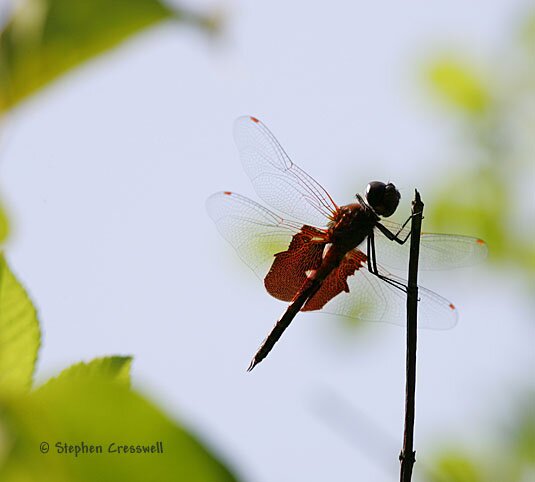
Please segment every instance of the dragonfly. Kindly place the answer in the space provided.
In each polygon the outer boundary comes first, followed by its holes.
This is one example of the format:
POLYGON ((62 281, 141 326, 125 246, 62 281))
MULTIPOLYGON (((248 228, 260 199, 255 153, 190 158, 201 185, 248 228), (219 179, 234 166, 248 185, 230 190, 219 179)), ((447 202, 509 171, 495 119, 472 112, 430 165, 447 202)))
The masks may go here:
MULTIPOLYGON (((221 234, 235 249, 240 257, 263 282, 270 295, 289 304, 254 356, 249 366, 249 372, 267 356, 298 313, 318 311, 354 318, 363 321, 375 321, 404 325, 407 321, 405 312, 407 281, 388 270, 402 269, 407 265, 411 215, 403 225, 387 220, 397 209, 401 196, 392 182, 373 181, 368 183, 364 195, 356 194, 352 203, 339 206, 322 186, 292 161, 270 130, 257 117, 243 116, 235 121, 234 135, 244 169, 258 195, 271 209, 237 193, 226 191, 213 194, 206 202, 208 212, 221 234)), ((467 236, 423 232, 421 237, 419 265, 421 269, 450 269, 474 264, 486 257, 488 248, 483 240, 467 236)), ((458 311, 452 303, 434 292, 418 286, 419 327, 435 329, 450 329, 458 322, 458 311)))

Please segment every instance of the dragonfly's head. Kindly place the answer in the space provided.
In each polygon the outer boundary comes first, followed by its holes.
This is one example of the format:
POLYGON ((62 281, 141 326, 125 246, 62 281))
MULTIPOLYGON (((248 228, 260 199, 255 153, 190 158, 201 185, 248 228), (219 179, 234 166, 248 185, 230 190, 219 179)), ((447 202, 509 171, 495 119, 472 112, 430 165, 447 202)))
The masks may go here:
POLYGON ((397 208, 401 197, 400 193, 392 183, 385 183, 378 181, 372 181, 367 185, 366 192, 366 201, 379 216, 387 217, 392 215, 397 208))

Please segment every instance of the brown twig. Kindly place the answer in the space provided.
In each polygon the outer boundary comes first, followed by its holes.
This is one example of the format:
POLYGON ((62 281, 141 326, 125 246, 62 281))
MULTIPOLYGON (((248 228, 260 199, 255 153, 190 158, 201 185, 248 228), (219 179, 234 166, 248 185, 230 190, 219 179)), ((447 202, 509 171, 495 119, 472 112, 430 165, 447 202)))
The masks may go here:
POLYGON ((405 419, 404 430, 403 447, 399 457, 401 463, 400 476, 400 482, 410 482, 415 461, 415 452, 413 447, 414 435, 415 405, 416 371, 417 326, 418 289, 417 282, 419 253, 422 215, 424 206, 417 190, 415 190, 415 198, 412 204, 412 212, 410 248, 407 299, 407 339, 406 372, 405 419))

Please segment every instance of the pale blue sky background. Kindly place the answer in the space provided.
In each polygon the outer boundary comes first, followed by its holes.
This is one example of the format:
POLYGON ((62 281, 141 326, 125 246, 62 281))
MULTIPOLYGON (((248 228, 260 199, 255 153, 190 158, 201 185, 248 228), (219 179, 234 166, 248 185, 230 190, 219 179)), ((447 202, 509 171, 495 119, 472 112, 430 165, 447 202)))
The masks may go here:
MULTIPOLYGON (((404 385, 404 330, 394 326, 370 325, 352 335, 336 317, 309 314, 298 317, 269 358, 251 374, 244 372, 250 358, 285 306, 271 298, 217 232, 204 210, 204 199, 214 191, 228 189, 255 198, 238 158, 231 132, 235 117, 253 113, 269 125, 293 159, 325 186, 339 203, 346 203, 372 179, 391 179, 408 198, 416 185, 423 195, 455 166, 451 122, 422 95, 418 69, 428 54, 448 48, 462 48, 470 60, 485 61, 507 38, 527 2, 515 1, 382 2, 233 1, 225 4, 228 26, 221 42, 212 42, 195 30, 170 24, 147 32, 120 49, 80 69, 19 109, 6 121, 1 150, 1 188, 13 218, 14 232, 7 249, 9 260, 37 304, 45 334, 37 372, 40 380, 77 361, 107 354, 134 354, 134 383, 207 438, 252 482, 396 480, 402 429, 404 385), (361 447, 372 443, 364 426, 351 442, 317 408, 332 390, 393 437, 380 442, 376 461, 361 447)), ((512 270, 508 279, 488 265, 461 271, 423 275, 427 286, 454 301, 462 314, 458 327, 448 332, 420 332, 416 440, 419 470, 439 442, 485 440, 496 414, 510 410, 511 394, 533 378, 533 315, 520 279, 512 270)), ((218 2, 189 2, 198 8, 215 6, 218 2)))

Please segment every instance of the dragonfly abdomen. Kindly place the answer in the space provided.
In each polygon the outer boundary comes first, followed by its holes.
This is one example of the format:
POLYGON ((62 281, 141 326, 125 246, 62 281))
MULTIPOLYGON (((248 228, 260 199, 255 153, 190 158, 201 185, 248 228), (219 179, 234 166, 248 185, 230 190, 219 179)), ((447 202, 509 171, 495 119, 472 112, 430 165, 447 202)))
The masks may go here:
POLYGON ((301 311, 312 311, 321 309, 329 301, 342 292, 349 292, 349 287, 346 279, 367 264, 367 258, 365 254, 357 250, 353 250, 347 253, 337 253, 333 251, 337 249, 333 246, 329 251, 322 264, 315 274, 315 279, 321 284, 315 293, 309 297, 301 311))

